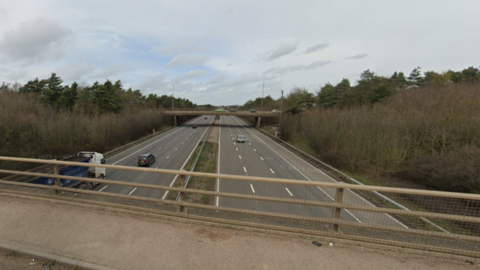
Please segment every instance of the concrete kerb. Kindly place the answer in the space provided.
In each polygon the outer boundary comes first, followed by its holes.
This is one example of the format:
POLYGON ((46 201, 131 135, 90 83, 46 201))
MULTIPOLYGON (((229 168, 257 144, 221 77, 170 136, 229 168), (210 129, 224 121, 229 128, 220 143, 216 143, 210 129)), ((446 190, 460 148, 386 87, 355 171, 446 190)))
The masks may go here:
POLYGON ((54 254, 46 253, 47 252, 36 251, 16 246, 3 243, 0 243, 0 249, 5 250, 11 252, 15 252, 23 256, 35 258, 47 261, 54 261, 57 263, 65 266, 78 267, 81 269, 94 270, 115 270, 115 269, 103 266, 81 261, 69 258, 54 254))

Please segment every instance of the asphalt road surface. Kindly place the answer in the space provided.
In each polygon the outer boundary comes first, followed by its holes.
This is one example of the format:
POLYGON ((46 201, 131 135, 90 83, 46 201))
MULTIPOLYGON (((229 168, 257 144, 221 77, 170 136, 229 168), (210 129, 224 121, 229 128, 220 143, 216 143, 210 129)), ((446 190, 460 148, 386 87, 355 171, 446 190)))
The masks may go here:
MULTIPOLYGON (((202 137, 214 120, 214 116, 206 116, 206 120, 203 116, 194 119, 183 125, 175 128, 111 157, 107 160, 107 164, 138 167, 137 161, 140 154, 150 153, 155 156, 156 160, 150 167, 153 168, 179 170, 183 168, 191 154, 192 154, 202 137), (198 128, 193 128, 194 124, 198 128)), ((121 181, 148 184, 171 186, 177 176, 176 175, 155 173, 140 172, 134 172, 119 170, 109 170, 107 172, 107 179, 121 181)), ((101 184, 94 188, 98 191, 135 196, 157 198, 165 198, 167 191, 114 185, 109 185, 101 184)))
MULTIPOLYGON (((263 177, 270 177, 303 181, 336 182, 334 180, 318 169, 312 166, 303 160, 258 131, 244 123, 241 119, 234 116, 221 116, 220 122, 221 126, 219 132, 220 153, 219 160, 219 173, 263 177), (247 140, 243 143, 235 142, 238 134, 244 134, 247 140)), ((335 197, 335 189, 306 186, 252 182, 224 179, 220 179, 217 183, 217 191, 226 192, 307 200, 333 202, 335 197)), ((248 200, 234 198, 218 197, 216 203, 219 206, 238 208, 325 218, 331 218, 333 213, 331 208, 248 200)), ((373 223, 383 225, 407 227, 390 216, 385 214, 363 212, 346 210, 341 212, 341 218, 349 221, 373 223)), ((344 195, 344 203, 359 205, 370 205, 367 201, 350 191, 346 191, 344 195)))

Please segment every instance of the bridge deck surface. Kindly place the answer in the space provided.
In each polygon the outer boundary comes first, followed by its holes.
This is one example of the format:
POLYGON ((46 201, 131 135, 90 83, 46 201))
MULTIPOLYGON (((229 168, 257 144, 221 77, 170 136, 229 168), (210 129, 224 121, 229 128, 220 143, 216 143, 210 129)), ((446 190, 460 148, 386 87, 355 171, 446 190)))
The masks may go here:
POLYGON ((388 251, 382 251, 361 247, 335 243, 333 247, 326 242, 316 239, 323 244, 320 248, 312 244, 312 240, 288 236, 268 234, 210 226, 157 218, 150 218, 50 203, 0 197, 0 247, 14 247, 19 251, 25 250, 41 252, 115 269, 373 269, 458 269, 478 269, 478 267, 455 259, 446 259, 388 251))

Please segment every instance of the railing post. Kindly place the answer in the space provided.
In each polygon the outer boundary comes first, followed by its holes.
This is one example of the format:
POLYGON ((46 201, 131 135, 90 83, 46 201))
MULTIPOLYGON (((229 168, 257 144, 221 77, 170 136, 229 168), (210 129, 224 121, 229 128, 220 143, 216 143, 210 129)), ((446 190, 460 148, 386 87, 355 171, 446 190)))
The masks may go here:
MULTIPOLYGON (((184 175, 180 175, 180 185, 182 188, 185 187, 185 177, 184 175)), ((180 194, 180 202, 184 202, 184 198, 185 194, 186 193, 182 192, 180 194)), ((182 206, 180 206, 180 212, 183 212, 184 211, 184 207, 182 206)))
MULTIPOLYGON (((338 188, 336 194, 335 202, 339 204, 340 204, 343 202, 343 198, 344 190, 343 188, 338 188)), ((342 208, 334 208, 333 215, 332 220, 333 218, 333 221, 340 219, 341 212, 342 208)), ((335 223, 333 223, 333 230, 337 233, 339 229, 339 225, 335 223)))
MULTIPOLYGON (((61 187, 61 181, 59 177, 58 178, 59 172, 59 166, 58 164, 54 164, 53 166, 55 177, 55 186, 60 187, 61 187)), ((61 190, 55 190, 55 194, 57 195, 61 194, 61 190)))

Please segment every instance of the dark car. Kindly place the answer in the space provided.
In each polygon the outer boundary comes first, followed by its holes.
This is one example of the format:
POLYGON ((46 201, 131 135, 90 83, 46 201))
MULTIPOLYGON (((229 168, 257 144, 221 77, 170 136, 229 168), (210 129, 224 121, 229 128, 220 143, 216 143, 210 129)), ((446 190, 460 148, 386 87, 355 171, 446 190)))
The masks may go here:
POLYGON ((251 113, 255 113, 258 112, 254 109, 251 109, 250 111, 251 113))
POLYGON ((236 141, 240 143, 244 143, 245 141, 245 135, 237 135, 237 137, 236 141))
POLYGON ((192 128, 195 129, 197 128, 197 125, 193 125, 192 128))
POLYGON ((138 166, 149 166, 155 162, 155 156, 153 154, 147 153, 148 154, 143 154, 138 157, 138 166))

